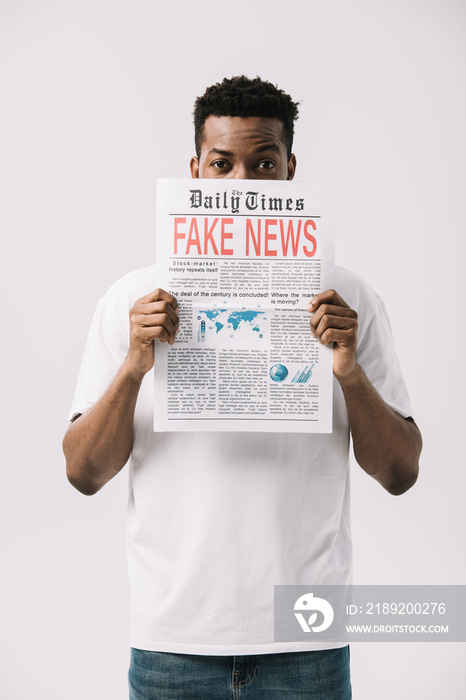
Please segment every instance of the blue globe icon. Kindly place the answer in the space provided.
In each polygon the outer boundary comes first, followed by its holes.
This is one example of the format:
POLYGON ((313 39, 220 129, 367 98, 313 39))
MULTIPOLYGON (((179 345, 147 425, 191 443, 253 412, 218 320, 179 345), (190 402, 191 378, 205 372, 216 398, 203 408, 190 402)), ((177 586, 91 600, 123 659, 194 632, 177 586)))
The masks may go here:
POLYGON ((270 369, 269 373, 272 380, 278 383, 284 381, 288 375, 288 370, 285 365, 279 364, 274 364, 270 369))

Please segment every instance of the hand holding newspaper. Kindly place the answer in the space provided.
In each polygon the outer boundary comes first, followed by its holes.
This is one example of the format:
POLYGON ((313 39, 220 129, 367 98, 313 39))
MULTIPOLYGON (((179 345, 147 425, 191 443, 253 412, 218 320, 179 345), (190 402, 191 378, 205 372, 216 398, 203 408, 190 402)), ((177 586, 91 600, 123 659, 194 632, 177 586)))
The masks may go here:
POLYGON ((157 204, 156 261, 160 280, 156 283, 178 298, 181 329, 174 345, 156 344, 154 431, 204 430, 217 431, 332 432, 332 350, 311 336, 309 325, 310 316, 306 308, 313 296, 333 285, 334 241, 333 211, 325 188, 316 183, 251 180, 158 180, 157 204))

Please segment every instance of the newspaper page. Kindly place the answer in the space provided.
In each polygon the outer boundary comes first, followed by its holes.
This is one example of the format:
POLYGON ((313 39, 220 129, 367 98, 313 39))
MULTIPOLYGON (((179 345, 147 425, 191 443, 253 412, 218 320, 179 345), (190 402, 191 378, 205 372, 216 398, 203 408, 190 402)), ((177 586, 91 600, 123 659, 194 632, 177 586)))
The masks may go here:
POLYGON ((332 203, 326 188, 318 183, 229 179, 167 180, 157 182, 156 263, 162 278, 157 283, 176 297, 179 303, 180 331, 173 346, 156 343, 154 431, 193 431, 332 432, 332 350, 312 337, 309 326, 311 316, 306 309, 311 297, 333 286, 334 228, 332 203))

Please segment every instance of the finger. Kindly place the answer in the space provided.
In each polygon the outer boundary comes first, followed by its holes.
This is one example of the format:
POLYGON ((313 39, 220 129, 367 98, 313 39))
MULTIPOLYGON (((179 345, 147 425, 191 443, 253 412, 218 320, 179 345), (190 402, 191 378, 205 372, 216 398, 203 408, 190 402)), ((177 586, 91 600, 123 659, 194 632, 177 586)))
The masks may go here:
POLYGON ((169 303, 174 309, 178 309, 178 303, 175 297, 161 288, 157 288, 157 289, 153 291, 142 297, 135 302, 134 306, 141 304, 143 304, 160 301, 165 301, 169 303))
POLYGON ((344 300, 334 289, 330 289, 320 293, 314 297, 309 303, 307 309, 310 312, 314 312, 319 308, 321 304, 332 304, 337 306, 350 308, 348 304, 344 300))
MULTIPOLYGON (((142 316, 146 316, 148 317, 161 314, 167 314, 170 318, 175 326, 179 326, 178 308, 174 309, 171 304, 166 301, 159 301, 155 302, 148 302, 140 304, 137 303, 131 310, 131 317, 142 316)), ((142 324, 147 323, 143 319, 142 324)), ((148 324, 153 326, 153 323, 148 324)))
POLYGON ((340 306, 326 304, 322 304, 314 314, 310 321, 311 330, 315 331, 323 319, 327 319, 325 323, 328 323, 328 319, 332 318, 337 318, 357 320, 357 312, 347 306, 344 307, 340 306))
POLYGON ((149 315, 145 314, 135 315, 132 316, 132 324, 135 329, 140 328, 148 328, 154 330, 160 327, 165 329, 169 336, 174 338, 176 336, 179 324, 178 317, 174 321, 168 313, 158 313, 149 315))
POLYGON ((340 348, 353 348, 356 344, 356 335, 353 331, 353 329, 345 329, 329 328, 318 338, 323 345, 328 345, 335 342, 340 348))
POLYGON ((172 345, 175 341, 175 335, 169 333, 169 332, 164 326, 158 325, 159 326, 141 327, 137 330, 136 337, 143 345, 150 345, 154 340, 158 340, 161 342, 166 342, 172 345))
MULTIPOLYGON (((329 342, 328 332, 332 330, 340 330, 350 333, 352 337, 356 338, 358 325, 357 318, 346 316, 334 316, 327 314, 322 317, 316 327, 311 326, 311 332, 314 337, 322 341, 325 334, 327 341, 325 342, 329 342)), ((315 320, 312 319, 311 324, 315 320)))

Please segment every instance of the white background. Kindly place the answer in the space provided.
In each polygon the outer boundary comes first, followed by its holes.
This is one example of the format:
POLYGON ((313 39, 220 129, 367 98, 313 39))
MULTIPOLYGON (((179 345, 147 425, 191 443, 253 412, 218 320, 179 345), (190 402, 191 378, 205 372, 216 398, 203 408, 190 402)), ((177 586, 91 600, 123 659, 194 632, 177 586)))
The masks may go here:
MULTIPOLYGON (((88 327, 97 298, 123 273, 154 261, 155 178, 189 176, 188 163, 193 151, 191 115, 194 98, 213 82, 238 73, 270 79, 302 103, 295 144, 300 178, 333 180, 338 191, 338 262, 360 274, 381 294, 387 304, 414 411, 425 440, 420 479, 413 490, 395 499, 353 465, 353 520, 356 583, 465 584, 464 331, 464 255, 466 4, 463 0, 311 0, 159 3, 147 0, 2 0, 0 7, 0 176, 2 252, 1 297, 2 553, 0 651, 2 662, 0 695, 7 700, 25 700, 33 697, 65 700, 124 700, 127 696, 129 600, 124 541, 127 470, 91 499, 81 495, 66 483, 61 443, 88 327)), ((353 644, 352 667, 355 700, 464 699, 464 644, 353 644)))

